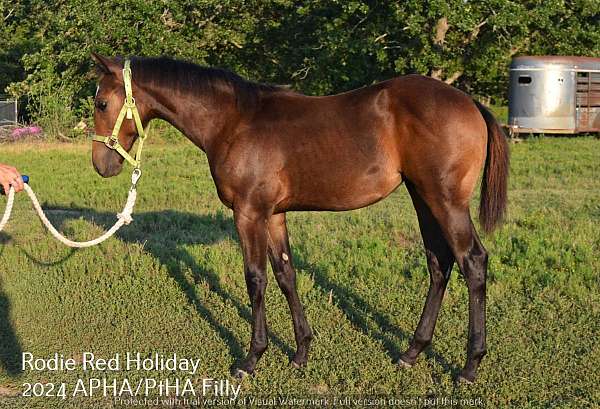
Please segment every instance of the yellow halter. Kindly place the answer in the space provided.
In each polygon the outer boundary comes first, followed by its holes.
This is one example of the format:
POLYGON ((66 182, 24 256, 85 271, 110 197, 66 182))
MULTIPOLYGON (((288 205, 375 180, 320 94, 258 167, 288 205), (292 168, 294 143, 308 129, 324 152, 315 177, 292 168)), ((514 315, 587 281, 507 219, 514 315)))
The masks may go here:
POLYGON ((142 125, 140 117, 132 94, 132 90, 130 60, 126 60, 124 64, 123 73, 123 77, 125 92, 126 96, 121 109, 117 118, 111 136, 94 135, 92 141, 102 142, 110 149, 116 150, 120 155, 136 169, 139 169, 141 165, 141 154, 144 141, 147 135, 142 125), (123 148, 118 139, 118 135, 123 122, 125 118, 129 120, 133 119, 138 132, 139 140, 137 150, 134 158, 123 148))

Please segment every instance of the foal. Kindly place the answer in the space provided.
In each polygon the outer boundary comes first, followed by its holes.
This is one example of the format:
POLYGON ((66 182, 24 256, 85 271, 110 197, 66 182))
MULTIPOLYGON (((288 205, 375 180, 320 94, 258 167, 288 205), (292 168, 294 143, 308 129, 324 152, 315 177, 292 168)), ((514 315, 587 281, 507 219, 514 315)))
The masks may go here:
MULTIPOLYGON (((454 262, 458 265, 468 287, 469 309, 467 361, 458 379, 472 383, 486 348, 485 318, 487 254, 474 228, 469 211, 469 203, 482 168, 483 174, 479 219, 484 230, 491 231, 502 220, 507 200, 508 147, 503 133, 491 112, 465 94, 437 80, 417 75, 404 76, 342 94, 324 97, 309 97, 279 87, 249 82, 232 73, 165 58, 132 58, 131 63, 133 92, 143 127, 154 117, 168 121, 206 153, 220 200, 232 210, 243 253, 245 278, 252 309, 252 334, 249 353, 234 374, 238 376, 254 372, 257 363, 267 347, 267 328, 265 314, 266 265, 269 258, 278 284, 286 298, 291 311, 297 349, 291 363, 298 367, 306 364, 312 335, 296 290, 296 280, 286 224, 286 211, 340 211, 360 208, 384 199, 404 181, 416 210, 430 273, 430 286, 423 312, 408 350, 402 354, 399 364, 411 367, 421 351, 430 343, 443 296, 454 262)), ((101 72, 95 103, 95 134, 109 135, 124 101, 123 60, 93 55, 101 72)), ((116 175, 122 170, 123 156, 99 142, 93 142, 92 157, 97 172, 104 177, 116 175)), ((125 119, 118 135, 119 143, 129 152, 138 136, 134 121, 125 119)))

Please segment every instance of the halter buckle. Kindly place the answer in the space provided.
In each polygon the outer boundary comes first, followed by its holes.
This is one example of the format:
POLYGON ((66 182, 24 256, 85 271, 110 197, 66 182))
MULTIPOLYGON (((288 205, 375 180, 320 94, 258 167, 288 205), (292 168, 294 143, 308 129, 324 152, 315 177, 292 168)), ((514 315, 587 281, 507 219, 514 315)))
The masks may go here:
POLYGON ((112 149, 116 149, 116 145, 117 147, 119 143, 118 141, 118 138, 114 136, 111 136, 106 139, 105 144, 108 148, 112 149))

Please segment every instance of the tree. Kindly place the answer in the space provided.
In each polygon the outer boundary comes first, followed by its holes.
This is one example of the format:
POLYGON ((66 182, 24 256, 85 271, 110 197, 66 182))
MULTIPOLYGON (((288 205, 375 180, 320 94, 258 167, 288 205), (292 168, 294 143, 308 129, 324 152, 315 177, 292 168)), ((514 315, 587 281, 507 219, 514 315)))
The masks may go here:
POLYGON ((94 51, 110 55, 169 55, 203 64, 228 68, 250 79, 291 85, 297 90, 311 94, 325 94, 343 91, 403 74, 418 73, 434 77, 474 94, 489 96, 502 103, 506 98, 508 67, 511 57, 516 54, 567 54, 600 56, 600 3, 596 0, 407 0, 402 2, 369 0, 229 0, 134 2, 123 0, 62 0, 51 2, 36 0, 0 0, 0 86, 14 95, 29 97, 31 111, 43 113, 55 106, 66 106, 64 115, 75 118, 89 115, 95 80, 90 53, 94 51))

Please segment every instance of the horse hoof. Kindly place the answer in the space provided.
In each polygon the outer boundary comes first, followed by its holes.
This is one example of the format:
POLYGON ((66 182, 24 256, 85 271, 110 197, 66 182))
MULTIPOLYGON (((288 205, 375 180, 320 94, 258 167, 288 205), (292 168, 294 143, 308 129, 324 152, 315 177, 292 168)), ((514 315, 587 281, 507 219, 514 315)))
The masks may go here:
POLYGON ((457 378, 456 383, 459 385, 473 385, 474 381, 466 378, 461 375, 460 374, 457 378))
POLYGON ((400 358, 398 361, 398 365, 403 368, 411 368, 413 365, 405 361, 400 358))
POLYGON ((232 376, 235 378, 240 380, 248 376, 249 374, 249 373, 241 369, 237 368, 232 371, 232 376))
POLYGON ((306 364, 302 364, 295 362, 297 361, 291 360, 290 363, 291 366, 296 369, 300 369, 307 365, 306 364))

